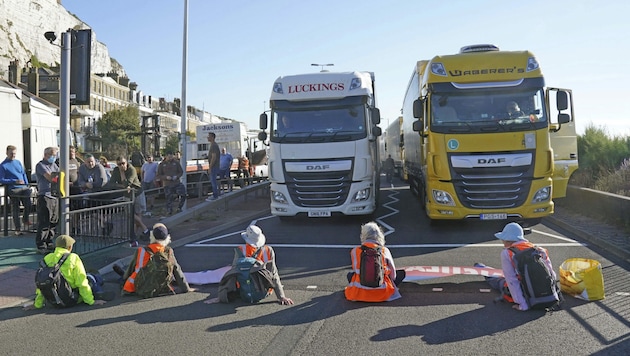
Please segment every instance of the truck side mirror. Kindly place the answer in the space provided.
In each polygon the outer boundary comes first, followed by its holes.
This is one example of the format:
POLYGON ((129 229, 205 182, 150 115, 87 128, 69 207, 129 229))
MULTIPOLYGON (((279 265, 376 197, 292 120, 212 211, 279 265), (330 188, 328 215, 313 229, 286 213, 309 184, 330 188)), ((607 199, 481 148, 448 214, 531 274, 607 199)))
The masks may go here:
POLYGON ((558 113, 558 123, 561 124, 565 124, 570 122, 570 115, 568 114, 564 114, 560 113, 559 115, 558 113))
POLYGON ((262 113, 259 118, 259 126, 261 130, 266 130, 268 126, 268 117, 266 113, 262 113))
POLYGON ((423 121, 424 120, 420 119, 413 122, 412 127, 413 131, 418 132, 419 132, 423 131, 424 127, 423 121))
POLYGON ((563 91, 558 91, 556 95, 556 103, 558 111, 560 111, 568 109, 568 97, 567 92, 563 91))
POLYGON ((423 101, 420 99, 416 99, 413 103, 413 116, 414 118, 423 119, 423 101))
POLYGON ((376 126, 375 126, 372 131, 374 136, 380 136, 382 135, 382 131, 380 127, 376 126))
POLYGON ((372 111, 372 123, 375 125, 379 124, 381 120, 380 115, 380 110, 377 108, 373 108, 372 111))
POLYGON ((267 133, 264 131, 262 131, 258 133, 258 140, 262 141, 263 143, 267 138, 267 133))

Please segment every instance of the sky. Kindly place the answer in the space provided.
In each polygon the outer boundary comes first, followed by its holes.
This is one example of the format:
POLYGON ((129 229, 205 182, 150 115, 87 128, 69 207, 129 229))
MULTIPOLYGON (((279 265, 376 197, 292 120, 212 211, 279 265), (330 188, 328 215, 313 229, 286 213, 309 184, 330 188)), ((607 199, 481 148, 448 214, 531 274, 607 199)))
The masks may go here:
MULTIPOLYGON (((416 62, 437 55, 457 53, 462 46, 490 42, 503 50, 531 50, 541 66, 548 87, 573 89, 576 126, 579 135, 588 127, 602 128, 611 136, 630 136, 630 111, 617 109, 630 98, 630 40, 629 1, 543 0, 518 1, 500 0, 460 0, 438 1, 416 0, 328 0, 310 1, 288 0, 232 0, 228 1, 188 0, 188 36, 186 100, 188 104, 216 115, 245 122, 250 129, 258 129, 258 116, 268 108, 272 85, 279 76, 315 72, 322 68, 310 65, 332 63, 331 71, 370 71, 375 73, 377 101, 384 124, 399 116, 406 87, 416 62)), ((107 45, 110 55, 122 65, 131 81, 136 82, 145 94, 170 100, 182 97, 184 18, 185 0, 62 0, 62 5, 91 27, 97 40, 107 45)))

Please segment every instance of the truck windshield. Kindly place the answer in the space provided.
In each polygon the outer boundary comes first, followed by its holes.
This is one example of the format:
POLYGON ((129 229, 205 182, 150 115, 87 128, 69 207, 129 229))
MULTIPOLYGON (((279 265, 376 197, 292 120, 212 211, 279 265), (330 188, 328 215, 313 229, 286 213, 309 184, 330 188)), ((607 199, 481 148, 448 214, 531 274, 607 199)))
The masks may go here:
POLYGON ((495 90, 488 90, 471 92, 463 91, 444 93, 435 93, 431 96, 430 119, 431 130, 435 132, 466 132, 519 131, 543 128, 547 126, 547 120, 543 97, 543 90, 530 88, 526 90, 517 91, 495 90))
POLYGON ((289 105, 292 108, 278 108, 273 111, 271 123, 271 141, 276 142, 296 143, 301 142, 333 142, 358 140, 367 136, 366 123, 366 108, 364 104, 356 105, 320 105, 313 107, 312 103, 308 106, 289 105))

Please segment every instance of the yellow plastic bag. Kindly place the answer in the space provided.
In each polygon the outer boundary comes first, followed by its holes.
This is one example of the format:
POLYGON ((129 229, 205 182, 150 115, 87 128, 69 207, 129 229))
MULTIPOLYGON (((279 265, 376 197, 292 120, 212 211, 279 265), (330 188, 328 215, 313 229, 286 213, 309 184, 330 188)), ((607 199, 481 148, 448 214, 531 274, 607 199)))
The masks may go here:
POLYGON ((563 293, 569 294, 581 299, 589 301, 601 300, 605 298, 603 276, 600 263, 596 260, 580 258, 572 258, 563 262, 559 269, 561 289, 563 293))

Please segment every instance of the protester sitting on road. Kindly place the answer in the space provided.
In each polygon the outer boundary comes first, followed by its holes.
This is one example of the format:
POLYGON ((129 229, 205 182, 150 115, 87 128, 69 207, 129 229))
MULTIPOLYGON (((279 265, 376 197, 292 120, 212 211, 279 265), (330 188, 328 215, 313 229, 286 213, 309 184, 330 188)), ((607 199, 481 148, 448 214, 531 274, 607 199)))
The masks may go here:
POLYGON ((352 249, 351 254, 351 262, 353 271, 348 274, 348 280, 350 284, 345 288, 345 295, 348 300, 352 301, 375 302, 391 301, 401 297, 397 287, 402 282, 406 275, 404 270, 396 270, 393 258, 389 250, 385 245, 385 238, 379 226, 374 222, 370 222, 362 225, 360 237, 361 241, 361 245, 352 249), (373 267, 371 270, 366 266, 362 266, 362 254, 368 254, 368 252, 363 252, 364 248, 374 251, 380 252, 373 255, 369 265, 382 269, 382 271, 376 271, 373 267), (382 274, 382 278, 376 277, 382 274))
MULTIPOLYGON (((124 281, 123 292, 124 295, 132 294, 136 292, 136 287, 135 283, 136 277, 141 268, 147 265, 151 255, 147 250, 148 248, 153 254, 161 251, 165 252, 173 266, 173 275, 170 279, 175 281, 177 288, 174 288, 172 282, 167 291, 161 291, 165 294, 173 293, 186 293, 194 290, 189 285, 182 270, 175 257, 173 249, 169 245, 171 242, 171 237, 166 226, 161 223, 156 223, 153 227, 150 236, 150 242, 148 246, 144 247, 139 247, 133 257, 123 276, 124 281)), ((119 271, 122 269, 118 266, 114 266, 114 271, 119 271)))
MULTIPOLYGON (((106 292, 103 292, 98 283, 94 283, 97 279, 92 276, 88 276, 82 261, 78 255, 71 252, 75 241, 70 235, 61 235, 56 238, 55 243, 56 246, 54 252, 48 254, 43 258, 47 266, 52 267, 62 258, 65 253, 69 253, 68 257, 60 267, 60 271, 72 289, 78 290, 78 303, 82 302, 88 305, 101 305, 106 303, 105 299, 109 299, 106 292)), ((41 308, 46 304, 46 299, 39 289, 37 289, 34 304, 25 306, 23 310, 28 310, 36 308, 41 308)))
POLYGON ((178 213, 182 211, 186 200, 186 188, 180 181, 180 179, 183 175, 183 169, 179 161, 174 156, 172 151, 168 151, 166 154, 166 158, 159 164, 156 179, 161 180, 166 200, 166 207, 168 215, 173 215, 173 203, 175 198, 179 197, 179 201, 177 209, 178 213))
POLYGON ((14 222, 16 235, 22 235, 22 222, 27 229, 30 224, 29 216, 32 208, 31 199, 31 193, 32 193, 24 167, 20 161, 16 159, 17 148, 12 145, 8 145, 6 149, 6 154, 7 158, 0 164, 0 183, 7 187, 5 194, 9 195, 11 203, 13 220, 14 222), (22 218, 20 221, 20 203, 23 207, 23 213, 22 218))
MULTIPOLYGON (((525 238, 523 229, 517 222, 507 223, 501 232, 495 233, 495 237, 502 241, 504 248, 501 253, 501 260, 503 275, 505 277, 487 277, 486 281, 495 289, 502 291, 502 297, 506 300, 513 303, 512 308, 521 311, 525 311, 529 309, 526 297, 521 286, 518 275, 516 264, 513 258, 515 252, 510 250, 512 248, 521 251, 535 246, 525 238)), ((557 279, 546 249, 539 247, 543 252, 542 262, 546 265, 548 270, 551 272, 553 280, 557 279)), ((484 265, 476 262, 475 267, 487 267, 484 265)))
MULTIPOLYGON (((232 270, 228 271, 221 281, 219 288, 219 300, 225 302, 230 300, 229 295, 239 292, 239 287, 236 281, 236 276, 230 280, 225 276, 235 275, 239 271, 235 271, 237 263, 242 257, 252 257, 265 264, 264 267, 267 273, 271 288, 264 297, 268 296, 275 291, 278 302, 282 305, 294 305, 293 300, 285 296, 284 291, 276 265, 275 253, 272 247, 266 244, 266 238, 261 229, 255 225, 250 225, 245 232, 241 233, 241 237, 245 240, 246 244, 235 248, 235 255, 232 264, 232 270)), ((204 303, 209 304, 218 302, 217 298, 204 301, 204 303)))
MULTIPOLYGON (((111 178, 105 186, 104 189, 109 190, 117 190, 126 189, 127 191, 126 197, 131 199, 131 190, 135 190, 134 205, 134 226, 141 231, 143 236, 148 238, 149 234, 149 230, 142 220, 142 215, 146 208, 146 200, 141 183, 137 176, 135 168, 130 166, 125 158, 120 155, 117 159, 117 167, 113 170, 111 178)), ((130 240, 131 247, 137 247, 138 243, 134 232, 130 240)))

